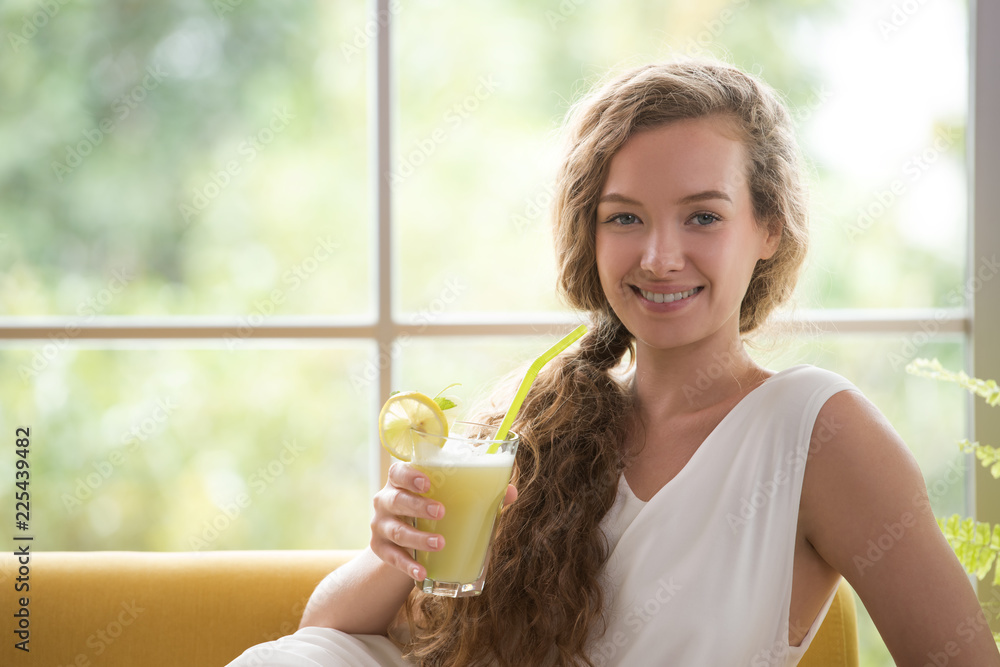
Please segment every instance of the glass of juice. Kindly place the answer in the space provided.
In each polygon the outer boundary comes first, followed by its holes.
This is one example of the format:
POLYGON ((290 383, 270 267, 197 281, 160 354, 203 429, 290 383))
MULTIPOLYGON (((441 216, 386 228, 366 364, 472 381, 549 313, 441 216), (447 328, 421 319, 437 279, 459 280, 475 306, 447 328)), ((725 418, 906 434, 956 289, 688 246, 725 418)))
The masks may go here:
POLYGON ((441 447, 425 442, 415 443, 412 465, 428 475, 432 488, 423 496, 438 500, 445 508, 444 516, 437 520, 417 518, 416 523, 417 530, 441 534, 445 543, 441 551, 431 552, 415 551, 415 559, 426 568, 427 578, 419 585, 425 593, 453 597, 477 596, 483 589, 489 550, 495 530, 497 517, 510 480, 519 440, 518 435, 510 431, 504 441, 495 440, 496 427, 468 422, 456 422, 446 438, 437 437, 437 442, 444 441, 441 447))

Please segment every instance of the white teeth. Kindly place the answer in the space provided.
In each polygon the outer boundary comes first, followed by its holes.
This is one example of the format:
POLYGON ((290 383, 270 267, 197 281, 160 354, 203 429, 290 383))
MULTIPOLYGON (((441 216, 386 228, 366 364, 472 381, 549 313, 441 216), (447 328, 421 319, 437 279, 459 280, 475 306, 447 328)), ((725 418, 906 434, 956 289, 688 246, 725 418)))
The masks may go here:
POLYGON ((669 294, 655 293, 640 289, 642 296, 648 300, 657 303, 666 303, 689 297, 699 290, 697 288, 693 288, 683 292, 669 294))

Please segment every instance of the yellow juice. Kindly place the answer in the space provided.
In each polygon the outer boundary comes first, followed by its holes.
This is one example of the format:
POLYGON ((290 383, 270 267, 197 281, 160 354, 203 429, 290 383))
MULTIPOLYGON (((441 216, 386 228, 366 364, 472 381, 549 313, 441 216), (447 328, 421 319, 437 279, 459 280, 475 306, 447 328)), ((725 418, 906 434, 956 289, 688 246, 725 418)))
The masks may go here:
POLYGON ((443 550, 435 552, 416 551, 416 560, 426 568, 428 578, 435 581, 465 583, 474 582, 481 573, 490 541, 494 520, 510 479, 513 460, 513 455, 499 455, 495 457, 499 465, 483 465, 484 461, 471 465, 454 464, 438 465, 417 464, 416 467, 427 474, 431 481, 431 490, 425 495, 440 502, 445 508, 445 516, 440 520, 417 519, 416 526, 418 530, 441 534, 445 541, 443 550))

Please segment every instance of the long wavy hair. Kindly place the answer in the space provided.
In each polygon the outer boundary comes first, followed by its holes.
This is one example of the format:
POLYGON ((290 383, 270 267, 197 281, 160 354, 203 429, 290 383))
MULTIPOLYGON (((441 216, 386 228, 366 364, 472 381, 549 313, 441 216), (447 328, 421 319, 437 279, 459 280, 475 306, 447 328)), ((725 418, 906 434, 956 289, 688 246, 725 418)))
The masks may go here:
MULTIPOLYGON (((448 666, 593 665, 586 652, 590 642, 603 634, 605 602, 600 573, 610 553, 599 524, 615 500, 619 478, 626 465, 621 447, 633 423, 633 400, 619 373, 626 353, 633 353, 633 338, 612 310, 600 285, 595 252, 596 207, 613 156, 635 133, 678 120, 715 116, 731 119, 745 148, 748 182, 757 223, 781 234, 775 255, 757 263, 741 306, 740 332, 745 335, 760 326, 770 313, 790 296, 806 251, 807 205, 791 118, 774 91, 756 78, 726 64, 712 61, 682 61, 638 67, 606 82, 571 109, 566 128, 567 147, 556 185, 553 214, 560 291, 571 306, 587 312, 593 325, 578 347, 551 362, 534 384, 513 427, 522 436, 514 467, 519 499, 501 512, 484 592, 479 597, 456 599, 411 594, 405 609, 411 632, 406 655, 420 665, 448 666)), ((494 410, 478 421, 499 422, 503 412, 494 410)))

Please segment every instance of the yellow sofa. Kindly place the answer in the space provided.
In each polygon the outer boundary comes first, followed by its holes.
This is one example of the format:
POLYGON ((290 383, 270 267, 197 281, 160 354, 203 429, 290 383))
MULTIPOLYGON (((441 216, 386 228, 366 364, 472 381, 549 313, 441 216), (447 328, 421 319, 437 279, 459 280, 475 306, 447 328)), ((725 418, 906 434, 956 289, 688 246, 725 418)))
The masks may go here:
MULTIPOLYGON (((198 553, 96 552, 43 552, 31 554, 27 574, 30 592, 14 592, 24 575, 16 558, 10 553, 0 557, 0 599, 4 600, 0 637, 0 665, 51 667, 195 667, 224 666, 249 646, 294 632, 311 590, 326 574, 355 555, 355 551, 235 551, 198 553), (19 619, 11 614, 28 609, 28 653, 15 648, 19 619), (20 606, 19 596, 28 597, 26 607, 20 606)), ((852 590, 843 582, 833 605, 802 663, 802 667, 858 666, 856 611, 852 590)))

